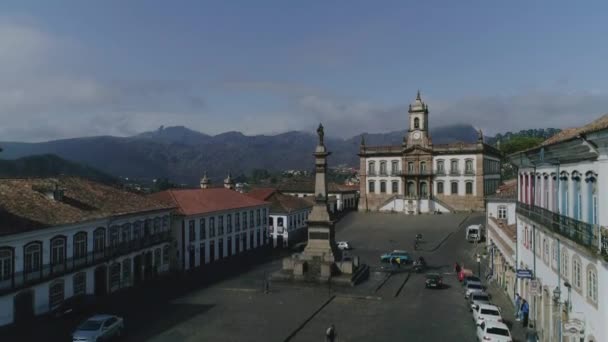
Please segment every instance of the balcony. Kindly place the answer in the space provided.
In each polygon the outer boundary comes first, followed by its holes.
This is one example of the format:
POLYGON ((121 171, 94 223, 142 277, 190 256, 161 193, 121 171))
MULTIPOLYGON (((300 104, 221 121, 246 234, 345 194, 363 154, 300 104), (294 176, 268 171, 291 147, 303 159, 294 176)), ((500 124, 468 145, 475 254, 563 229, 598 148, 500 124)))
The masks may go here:
POLYGON ((397 177, 401 176, 402 172, 402 170, 397 169, 393 169, 392 171, 391 169, 390 176, 397 177))
POLYGON ((47 264, 42 266, 41 269, 31 272, 14 272, 12 278, 0 280, 0 295, 8 293, 46 281, 53 279, 57 277, 99 264, 136 251, 162 243, 170 241, 171 238, 170 231, 164 231, 159 233, 147 236, 137 240, 126 241, 113 246, 106 246, 103 251, 91 251, 82 257, 74 258, 67 258, 64 263, 55 265, 47 264))
POLYGON ((429 176, 434 175, 434 174, 433 170, 429 170, 411 169, 407 169, 409 170, 405 170, 400 174, 403 176, 429 176))
POLYGON ((439 176, 445 176, 446 174, 446 173, 445 169, 437 169, 436 171, 435 169, 435 174, 439 176))
POLYGON ((475 175, 475 171, 471 169, 467 170, 465 170, 464 173, 465 176, 473 176, 475 175))
MULTIPOLYGON (((593 252, 598 252, 600 248, 600 226, 587 223, 553 212, 543 208, 518 202, 516 212, 545 227, 589 249, 593 252)), ((602 241, 602 254, 608 255, 603 248, 604 242, 604 237, 601 237, 602 241)))
POLYGON ((461 174, 460 170, 456 169, 452 169, 449 171, 449 175, 452 176, 460 176, 461 174))
POLYGON ((372 170, 368 170, 367 172, 367 176, 377 176, 377 175, 376 171, 372 170))

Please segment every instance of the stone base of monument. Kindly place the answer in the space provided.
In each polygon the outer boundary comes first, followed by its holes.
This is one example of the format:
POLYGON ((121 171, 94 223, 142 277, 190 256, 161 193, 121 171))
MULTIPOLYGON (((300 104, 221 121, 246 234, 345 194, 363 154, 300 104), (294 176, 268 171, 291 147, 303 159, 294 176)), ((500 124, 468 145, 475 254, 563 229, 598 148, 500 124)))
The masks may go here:
POLYGON ((322 258, 305 258, 303 254, 295 254, 290 257, 284 258, 282 270, 272 273, 271 278, 272 281, 286 282, 299 282, 325 284, 329 282, 333 285, 348 286, 354 286, 368 278, 369 274, 369 267, 364 264, 359 264, 359 257, 344 257, 339 261, 332 262, 323 260, 322 258))

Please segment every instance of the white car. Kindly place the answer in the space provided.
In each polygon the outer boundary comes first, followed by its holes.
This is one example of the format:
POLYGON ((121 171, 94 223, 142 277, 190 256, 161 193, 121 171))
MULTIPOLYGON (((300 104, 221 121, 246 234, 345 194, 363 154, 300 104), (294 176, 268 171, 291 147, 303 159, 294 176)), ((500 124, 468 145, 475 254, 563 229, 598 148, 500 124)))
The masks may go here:
POLYGON ((337 242, 337 247, 342 250, 350 250, 351 248, 351 247, 348 241, 341 241, 337 242))
POLYGON ((480 283, 474 282, 469 282, 465 287, 465 296, 464 294, 465 299, 468 299, 472 293, 479 292, 484 292, 484 288, 483 287, 480 283))
POLYGON ((121 317, 110 315, 96 315, 91 317, 80 325, 74 332, 72 335, 72 342, 94 342, 111 339, 122 335, 124 328, 124 321, 121 317))
POLYGON ((513 342, 508 327, 503 323, 489 321, 491 322, 483 322, 477 326, 477 333, 478 341, 483 342, 487 341, 502 342, 513 342))
POLYGON ((479 304, 473 311, 473 319, 478 325, 484 322, 490 322, 488 321, 498 322, 502 323, 503 322, 500 310, 497 306, 488 304, 479 304))

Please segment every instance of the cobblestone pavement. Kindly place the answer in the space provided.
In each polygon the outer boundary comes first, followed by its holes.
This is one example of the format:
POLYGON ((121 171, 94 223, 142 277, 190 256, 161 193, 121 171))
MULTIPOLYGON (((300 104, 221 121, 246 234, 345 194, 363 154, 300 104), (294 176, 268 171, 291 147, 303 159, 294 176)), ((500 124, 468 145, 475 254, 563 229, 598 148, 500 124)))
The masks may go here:
MULTIPOLYGON (((352 213, 341 219, 336 228, 337 240, 348 240, 354 247, 351 253, 361 257, 362 262, 369 264, 372 270, 369 280, 354 288, 335 288, 324 286, 271 283, 269 295, 263 292, 264 281, 269 273, 281 267, 281 260, 277 258, 251 267, 242 267, 236 275, 217 280, 209 273, 196 278, 185 276, 171 280, 163 285, 151 285, 118 299, 109 300, 104 312, 124 315, 127 329, 126 341, 322 341, 328 324, 335 324, 339 341, 475 341, 475 326, 463 296, 463 291, 452 269, 453 263, 470 255, 473 247, 465 241, 463 225, 483 222, 482 215, 424 215, 411 217, 396 214, 352 213), (429 265, 429 271, 441 273, 447 286, 441 290, 424 289, 424 274, 410 273, 407 267, 394 272, 378 261, 380 254, 394 249, 407 249, 416 257, 422 254, 429 265), (417 233, 423 233, 423 242, 419 251, 412 251, 414 238, 417 233)), ((58 324, 40 324, 35 332, 18 341, 37 340, 33 336, 44 336, 44 340, 66 341, 77 321, 58 324)))

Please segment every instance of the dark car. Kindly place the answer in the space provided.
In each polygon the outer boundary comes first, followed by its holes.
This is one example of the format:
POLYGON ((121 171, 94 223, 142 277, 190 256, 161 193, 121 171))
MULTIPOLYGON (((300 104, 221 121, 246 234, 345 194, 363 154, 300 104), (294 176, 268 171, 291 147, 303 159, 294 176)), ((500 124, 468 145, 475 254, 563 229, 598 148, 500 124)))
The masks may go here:
POLYGON ((441 276, 439 274, 435 273, 427 273, 426 276, 425 287, 428 288, 442 288, 443 286, 443 280, 441 276))
POLYGON ((71 297, 65 300, 58 306, 51 310, 51 315, 58 318, 75 314, 85 313, 95 305, 95 296, 91 295, 81 295, 77 296, 71 297))
POLYGON ((477 276, 469 275, 470 276, 466 276, 463 281, 463 285, 465 286, 469 283, 477 283, 481 284, 481 280, 477 276))

